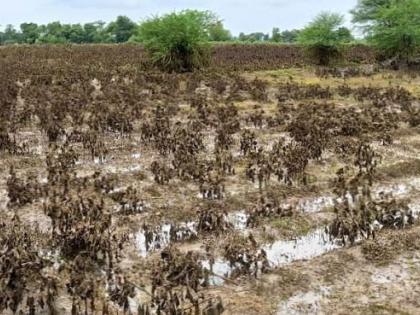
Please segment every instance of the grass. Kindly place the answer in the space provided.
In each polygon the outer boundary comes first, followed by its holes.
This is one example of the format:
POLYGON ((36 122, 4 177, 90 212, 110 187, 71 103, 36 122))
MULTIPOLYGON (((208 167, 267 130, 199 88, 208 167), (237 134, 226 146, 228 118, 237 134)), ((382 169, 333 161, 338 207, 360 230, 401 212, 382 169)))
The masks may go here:
POLYGON ((366 306, 361 307, 357 307, 357 309, 352 311, 354 311, 358 314, 371 315, 383 315, 387 314, 398 315, 406 315, 411 314, 393 306, 388 304, 381 304, 373 303, 375 304, 370 304, 366 306))
POLYGON ((380 169, 380 172, 386 176, 392 178, 399 178, 404 177, 419 176, 420 174, 420 159, 413 159, 413 160, 398 162, 380 169))
MULTIPOLYGON (((413 78, 406 74, 397 73, 392 71, 383 71, 369 77, 363 76, 358 76, 345 79, 331 77, 321 78, 315 75, 315 69, 312 67, 305 67, 303 68, 296 68, 282 69, 270 71, 259 71, 252 74, 258 78, 266 80, 272 83, 288 82, 292 77, 294 82, 302 84, 318 84, 324 87, 328 87, 335 88, 345 83, 354 88, 365 86, 369 86, 381 88, 386 88, 392 86, 400 86, 406 89, 416 96, 420 98, 420 76, 413 78)), ((250 77, 250 74, 245 75, 250 77)))
POLYGON ((314 222, 311 222, 309 218, 298 215, 298 216, 287 217, 279 218, 272 220, 269 223, 273 228, 279 231, 281 235, 288 237, 295 237, 307 235, 314 227, 314 222))

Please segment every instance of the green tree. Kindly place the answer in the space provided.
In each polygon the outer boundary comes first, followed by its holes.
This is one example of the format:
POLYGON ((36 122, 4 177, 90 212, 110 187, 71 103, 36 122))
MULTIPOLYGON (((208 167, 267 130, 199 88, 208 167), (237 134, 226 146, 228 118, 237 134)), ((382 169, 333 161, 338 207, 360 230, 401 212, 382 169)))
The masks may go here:
POLYGON ((420 0, 395 0, 388 6, 384 6, 378 11, 370 29, 368 40, 375 45, 384 56, 389 57, 395 57, 400 61, 407 61, 418 52, 420 45, 420 0))
POLYGON ((37 24, 33 23, 22 23, 20 26, 22 41, 23 42, 29 44, 34 44, 38 39, 40 35, 40 32, 37 24))
POLYGON ((354 37, 351 32, 347 27, 340 27, 337 31, 338 42, 341 43, 348 43, 354 41, 354 37))
POLYGON ((281 37, 283 42, 286 43, 295 43, 297 40, 298 36, 300 32, 300 30, 299 30, 293 29, 295 30, 286 30, 281 33, 281 37))
POLYGON ((142 42, 152 58, 153 63, 168 71, 179 71, 177 72, 191 71, 204 65, 209 62, 209 47, 208 43, 209 35, 209 30, 217 20, 213 13, 206 11, 186 10, 179 12, 175 12, 161 16, 157 16, 149 19, 140 24, 135 40, 142 42))
POLYGON ((112 36, 111 34, 107 32, 105 26, 105 22, 101 21, 97 21, 92 23, 87 23, 83 25, 84 35, 84 42, 87 43, 109 43, 113 41, 112 36))
POLYGON ((269 34, 266 34, 262 32, 256 32, 248 34, 245 34, 241 32, 238 39, 241 41, 251 42, 255 42, 268 41, 270 38, 269 34))
POLYGON ((229 30, 225 29, 225 28, 222 21, 218 20, 209 27, 209 40, 212 41, 220 41, 218 42, 225 41, 229 41, 233 38, 229 30))
POLYGON ((3 43, 6 44, 13 44, 20 43, 21 41, 21 35, 11 24, 7 25, 3 34, 3 43))
POLYGON ((342 32, 342 25, 344 22, 344 17, 338 14, 326 12, 320 14, 301 31, 298 37, 298 43, 302 44, 308 47, 310 54, 316 59, 318 64, 323 65, 329 64, 331 60, 339 55, 338 46, 348 40, 348 38, 343 39, 340 35, 342 32))
POLYGON ((109 32, 116 43, 123 43, 128 41, 135 33, 137 28, 137 24, 130 20, 128 17, 124 16, 118 16, 116 20, 116 21, 110 23, 107 28, 107 32, 109 32))
POLYGON ((271 37, 271 41, 275 42, 279 43, 277 42, 282 42, 282 36, 280 32, 280 29, 276 27, 274 28, 273 28, 271 37))
POLYGON ((353 16, 352 22, 359 24, 366 30, 368 30, 372 22, 375 21, 380 10, 385 7, 389 7, 392 1, 393 0, 358 0, 358 4, 356 6, 351 12, 353 16))
POLYGON ((65 36, 64 29, 63 25, 60 22, 56 21, 40 27, 41 31, 41 35, 38 41, 38 42, 43 43, 57 44, 62 43, 66 43, 68 42, 65 36))

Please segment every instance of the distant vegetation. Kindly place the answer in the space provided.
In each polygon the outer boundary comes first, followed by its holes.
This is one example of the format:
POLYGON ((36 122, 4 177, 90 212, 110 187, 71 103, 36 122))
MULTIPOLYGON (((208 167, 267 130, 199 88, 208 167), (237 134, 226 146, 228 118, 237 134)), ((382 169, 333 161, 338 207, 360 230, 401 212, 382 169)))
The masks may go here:
POLYGON ((242 32, 235 38, 224 26, 223 21, 211 12, 188 10, 150 18, 137 23, 124 16, 120 16, 114 21, 107 24, 101 21, 83 24, 64 24, 53 22, 46 25, 40 25, 33 23, 21 23, 19 31, 9 24, 0 34, 0 45, 11 44, 36 44, 51 43, 55 44, 72 43, 80 44, 93 43, 114 43, 141 42, 148 51, 154 64, 169 70, 188 71, 198 68, 206 62, 206 47, 210 42, 279 43, 297 43, 305 46, 321 65, 328 65, 331 60, 340 55, 340 48, 343 44, 360 42, 367 43, 376 48, 384 58, 392 58, 400 63, 409 61, 415 57, 420 45, 420 0, 359 0, 357 5, 351 12, 353 16, 352 22, 363 31, 364 39, 355 39, 350 29, 345 26, 343 16, 330 12, 323 12, 301 30, 281 30, 277 27, 273 28, 271 34, 260 32, 246 34, 242 32))

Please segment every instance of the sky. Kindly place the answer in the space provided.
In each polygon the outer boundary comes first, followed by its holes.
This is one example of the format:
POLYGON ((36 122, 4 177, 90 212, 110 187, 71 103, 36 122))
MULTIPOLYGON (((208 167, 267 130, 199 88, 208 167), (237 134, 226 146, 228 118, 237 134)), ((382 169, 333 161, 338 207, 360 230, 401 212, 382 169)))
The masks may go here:
POLYGON ((341 13, 346 16, 346 24, 350 26, 350 16, 348 12, 356 5, 357 0, 0 0, 0 27, 4 28, 8 23, 17 27, 23 22, 32 22, 43 24, 54 21, 59 21, 63 23, 83 23, 101 20, 107 22, 114 20, 119 15, 125 15, 137 22, 154 15, 185 9, 212 10, 223 20, 225 25, 233 34, 257 32, 270 33, 273 27, 278 27, 282 30, 288 29, 301 28, 321 11, 329 11, 341 13))

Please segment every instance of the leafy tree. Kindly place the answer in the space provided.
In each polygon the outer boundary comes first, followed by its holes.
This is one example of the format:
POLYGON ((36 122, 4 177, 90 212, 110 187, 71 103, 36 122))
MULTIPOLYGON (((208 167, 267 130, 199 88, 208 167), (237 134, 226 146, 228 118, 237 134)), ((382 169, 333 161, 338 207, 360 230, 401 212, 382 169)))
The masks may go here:
POLYGON ((272 32, 271 41, 276 42, 282 42, 282 36, 280 32, 279 28, 273 28, 272 32))
POLYGON ((20 43, 21 41, 21 34, 17 32, 15 28, 11 24, 7 25, 3 34, 3 43, 6 44, 13 44, 20 43))
POLYGON ((87 43, 108 43, 112 42, 112 36, 111 34, 106 32, 105 24, 107 24, 105 22, 101 21, 96 21, 98 22, 88 23, 84 24, 83 28, 84 32, 84 42, 87 43))
POLYGON ((63 31, 64 29, 61 23, 57 21, 53 22, 41 27, 41 35, 38 41, 41 43, 48 43, 53 44, 66 43, 68 42, 63 31))
POLYGON ((110 23, 107 28, 107 32, 109 32, 116 43, 120 43, 127 42, 135 33, 137 28, 137 24, 130 20, 128 17, 124 16, 118 16, 116 20, 116 21, 110 23))
POLYGON ((225 29, 222 21, 218 20, 214 24, 210 25, 209 30, 209 40, 212 41, 228 41, 232 40, 232 36, 229 30, 225 29))
POLYGON ((344 17, 338 14, 326 12, 320 14, 301 31, 298 37, 298 42, 308 47, 312 56, 317 60, 318 64, 325 65, 329 64, 331 60, 339 55, 338 46, 343 43, 350 40, 347 38, 342 39, 341 35, 343 32, 342 24, 344 23, 344 17))
POLYGON ((270 37, 269 38, 269 34, 266 34, 262 32, 257 32, 248 34, 241 33, 239 34, 239 38, 237 38, 241 41, 253 42, 268 41, 270 37))
POLYGON ((160 66, 163 70, 183 72, 186 71, 191 71, 204 65, 209 62, 209 51, 208 47, 209 31, 212 25, 217 22, 215 15, 207 11, 186 10, 179 12, 175 12, 161 16, 156 16, 145 21, 139 26, 138 33, 135 40, 142 42, 149 53, 154 64, 160 66))
POLYGON ((36 42, 40 35, 39 29, 37 24, 33 23, 22 23, 20 26, 22 42, 29 44, 33 44, 36 42))
POLYGON ((378 11, 370 29, 369 41, 375 45, 386 57, 396 57, 401 61, 408 61, 418 50, 420 46, 420 0, 393 0, 389 6, 384 6, 378 11))
POLYGON ((389 7, 392 1, 393 0, 358 0, 357 6, 351 12, 353 16, 352 22, 355 23, 361 24, 365 30, 369 29, 370 25, 376 18, 381 8, 389 7))
POLYGON ((347 27, 340 27, 337 31, 338 42, 341 43, 348 43, 352 41, 354 41, 354 37, 351 32, 347 27))
POLYGON ((286 43, 295 43, 297 40, 298 36, 300 32, 300 30, 299 30, 293 29, 295 30, 286 30, 281 33, 281 37, 283 42, 286 43))

